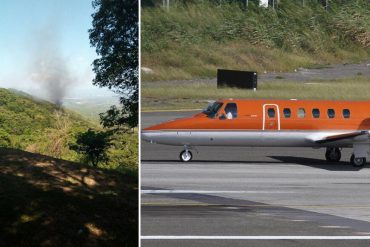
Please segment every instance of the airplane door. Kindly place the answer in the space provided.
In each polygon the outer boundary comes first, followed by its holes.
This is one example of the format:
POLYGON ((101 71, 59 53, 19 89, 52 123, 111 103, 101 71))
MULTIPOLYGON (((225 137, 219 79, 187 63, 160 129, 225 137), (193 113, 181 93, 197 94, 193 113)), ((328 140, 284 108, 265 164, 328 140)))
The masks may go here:
POLYGON ((263 105, 263 130, 280 130, 280 118, 279 109, 278 105, 274 104, 267 104, 263 105))

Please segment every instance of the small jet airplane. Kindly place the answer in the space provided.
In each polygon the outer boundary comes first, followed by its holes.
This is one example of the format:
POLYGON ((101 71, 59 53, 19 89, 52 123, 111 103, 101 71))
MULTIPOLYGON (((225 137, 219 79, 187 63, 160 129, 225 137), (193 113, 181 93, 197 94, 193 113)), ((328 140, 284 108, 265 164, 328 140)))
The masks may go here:
POLYGON ((142 139, 151 143, 170 145, 184 146, 184 150, 180 154, 180 161, 187 162, 191 160, 193 156, 190 150, 197 146, 230 146, 283 147, 310 147, 317 148, 326 147, 325 157, 327 161, 338 162, 341 158, 341 148, 349 147, 354 149, 350 160, 353 166, 362 167, 366 164, 370 142, 370 101, 328 101, 306 100, 236 100, 230 99, 216 101, 203 111, 191 117, 173 120, 146 128, 141 133, 142 139))

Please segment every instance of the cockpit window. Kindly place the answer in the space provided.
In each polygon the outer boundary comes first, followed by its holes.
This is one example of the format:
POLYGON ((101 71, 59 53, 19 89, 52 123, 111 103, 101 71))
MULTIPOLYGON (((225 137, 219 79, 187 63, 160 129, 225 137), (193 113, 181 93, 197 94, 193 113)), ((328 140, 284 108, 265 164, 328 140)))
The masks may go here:
POLYGON ((223 104, 222 102, 214 102, 214 103, 209 105, 209 106, 202 112, 208 116, 208 117, 213 118, 215 117, 218 111, 219 111, 223 104))
POLYGON ((226 118, 228 119, 232 119, 237 118, 237 107, 236 103, 228 103, 225 107, 226 118))

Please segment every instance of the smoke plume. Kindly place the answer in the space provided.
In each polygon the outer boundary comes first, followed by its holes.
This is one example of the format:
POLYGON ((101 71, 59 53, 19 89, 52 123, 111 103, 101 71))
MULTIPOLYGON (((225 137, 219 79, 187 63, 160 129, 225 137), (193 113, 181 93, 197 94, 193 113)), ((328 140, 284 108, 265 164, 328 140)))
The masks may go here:
POLYGON ((31 63, 31 79, 45 90, 50 100, 61 107, 63 99, 74 81, 74 79, 69 69, 67 59, 62 54, 60 47, 60 39, 58 33, 57 28, 49 26, 39 31, 34 33, 33 48, 31 63))

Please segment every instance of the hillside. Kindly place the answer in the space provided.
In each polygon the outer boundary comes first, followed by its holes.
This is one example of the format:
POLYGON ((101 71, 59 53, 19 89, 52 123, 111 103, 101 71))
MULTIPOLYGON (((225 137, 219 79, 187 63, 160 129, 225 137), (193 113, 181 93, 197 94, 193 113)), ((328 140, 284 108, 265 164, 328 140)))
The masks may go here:
MULTIPOLYGON (((4 89, 0 89, 0 147, 11 148, 22 150, 34 153, 47 155, 56 158, 60 158, 71 161, 84 163, 85 160, 83 156, 70 149, 70 144, 74 143, 78 134, 85 132, 90 128, 100 131, 103 129, 100 126, 86 119, 80 115, 70 110, 58 107, 57 105, 39 99, 20 91, 4 89)), ((138 161, 137 153, 138 145, 137 133, 117 133, 112 136, 112 145, 108 152, 109 162, 98 164, 102 168, 112 169, 124 172, 134 172, 130 175, 136 176, 138 161)))
POLYGON ((0 148, 0 246, 100 246, 138 246, 138 209, 137 178, 113 171, 108 171, 45 156, 12 149, 0 148))
POLYGON ((74 135, 79 132, 85 131, 90 127, 97 127, 76 113, 60 108, 52 103, 35 98, 23 92, 12 90, 0 89, 0 147, 14 148, 70 160, 78 160, 77 155, 68 149, 68 143, 73 140, 74 135))
POLYGON ((261 8, 256 5, 256 1, 250 1, 247 11, 239 1, 171 1, 171 8, 167 11, 154 1, 146 0, 142 12, 142 65, 144 69, 142 75, 143 81, 187 79, 200 78, 215 78, 217 68, 224 68, 273 72, 292 71, 300 67, 309 68, 318 68, 323 67, 327 64, 352 63, 370 60, 370 4, 367 0, 351 1, 330 1, 330 6, 326 12, 320 1, 306 1, 303 7, 301 1, 281 0, 276 8, 261 8))

